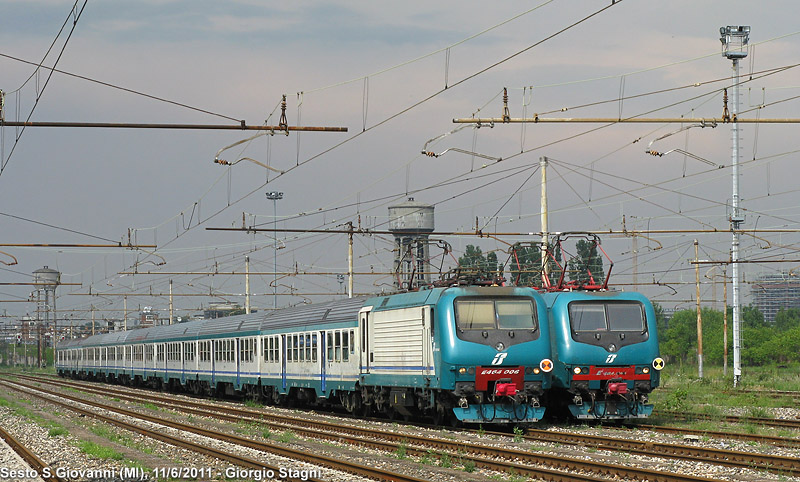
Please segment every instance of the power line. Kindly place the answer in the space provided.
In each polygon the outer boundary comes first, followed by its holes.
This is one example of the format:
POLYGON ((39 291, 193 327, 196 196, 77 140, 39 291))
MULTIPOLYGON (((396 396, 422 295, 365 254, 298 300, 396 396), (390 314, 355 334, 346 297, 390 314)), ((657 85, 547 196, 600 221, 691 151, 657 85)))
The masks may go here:
POLYGON ((174 105, 210 115, 223 118, 237 122, 241 122, 241 119, 237 119, 226 115, 217 113, 203 109, 149 94, 95 79, 46 66, 32 62, 6 54, 0 53, 0 57, 3 57, 20 62, 32 65, 37 65, 37 68, 42 68, 62 74, 101 85, 120 90, 162 102, 174 105))
POLYGON ((70 229, 34 220, 6 213, 0 212, 0 215, 5 216, 19 220, 28 222, 48 227, 55 229, 73 233, 105 241, 112 243, 118 243, 117 241, 110 239, 90 234, 83 232, 70 229))
MULTIPOLYGON (((84 0, 84 3, 77 15, 74 18, 72 27, 54 63, 54 67, 58 64, 66 48, 78 22, 84 10, 88 0, 84 0)), ((24 125, 22 129, 17 135, 15 141, 9 153, 8 157, 4 160, 0 166, 0 175, 1 177, 12 156, 18 144, 21 137, 25 130, 24 125)), ((52 77, 53 71, 51 70, 42 88, 38 93, 33 106, 25 122, 30 120, 40 100, 52 77)), ((61 30, 56 38, 60 37, 61 32, 78 4, 78 1, 76 0, 61 30)))

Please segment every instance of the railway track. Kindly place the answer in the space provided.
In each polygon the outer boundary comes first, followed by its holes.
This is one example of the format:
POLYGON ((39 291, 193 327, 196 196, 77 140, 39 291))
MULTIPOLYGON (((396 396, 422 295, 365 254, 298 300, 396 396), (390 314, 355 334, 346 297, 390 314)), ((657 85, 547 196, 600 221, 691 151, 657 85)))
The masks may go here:
MULTIPOLYGON (((18 390, 23 387, 25 393, 84 415, 164 442, 226 461, 235 465, 263 473, 281 474, 286 468, 268 464, 263 461, 205 445, 161 432, 159 428, 151 429, 129 422, 101 414, 93 410, 85 409, 52 397, 68 400, 136 419, 217 440, 269 453, 374 479, 396 482, 427 482, 423 479, 383 470, 379 468, 366 467, 348 462, 275 445, 257 442, 247 438, 219 432, 188 424, 171 421, 108 405, 21 383, 12 384, 1 380, 0 385, 12 390, 18 390)), ((306 475, 288 476, 285 480, 321 482, 326 479, 306 475)), ((209 478, 218 474, 202 474, 209 478)))
POLYGON ((800 448, 800 439, 777 436, 752 434, 737 432, 727 432, 698 429, 640 424, 627 427, 619 427, 611 426, 606 428, 617 428, 621 430, 628 430, 632 429, 679 435, 684 436, 688 435, 698 437, 711 437, 721 439, 726 439, 770 445, 787 448, 800 448))
MULTIPOLYGON (((19 455, 32 471, 39 475, 40 478, 46 482, 67 482, 67 480, 56 475, 56 471, 44 462, 33 452, 24 445, 18 441, 0 425, 0 437, 10 446, 13 451, 19 455)), ((12 479, 17 476, 15 475, 12 479)))
MULTIPOLYGON (((516 450, 510 450, 430 437, 413 436, 393 433, 379 433, 351 426, 275 415, 243 407, 228 407, 205 402, 190 401, 148 393, 145 399, 105 386, 100 390, 78 383, 59 380, 57 383, 99 395, 109 395, 109 390, 117 397, 135 402, 147 401, 169 408, 231 421, 247 420, 266 424, 275 429, 297 431, 308 437, 342 440, 346 433, 348 443, 388 451, 397 451, 402 446, 405 453, 422 455, 432 450, 442 450, 463 457, 468 453, 473 463, 479 466, 499 470, 486 459, 501 457, 507 461, 520 461, 526 464, 545 464, 556 467, 562 467, 573 462, 562 456, 553 457, 516 450), (380 443, 374 442, 375 437, 387 441, 380 443)), ((638 455, 698 461, 741 468, 766 470, 787 475, 800 475, 800 461, 790 457, 778 457, 726 450, 700 448, 686 445, 635 441, 622 439, 609 439, 605 437, 530 429, 524 438, 530 442, 548 442, 590 447, 601 450, 621 451, 638 455)), ((598 473, 605 473, 610 468, 620 474, 621 470, 603 463, 601 467, 581 468, 598 473)), ((650 474, 645 478, 640 474, 633 476, 642 480, 659 480, 660 474, 650 474)), ((513 470, 518 473, 525 473, 525 466, 514 466, 513 470)), ((566 467, 572 470, 579 470, 576 465, 566 467)), ((501 465, 508 469, 510 462, 505 462, 501 465)))
POLYGON ((653 413, 653 416, 663 416, 672 418, 678 420, 711 420, 736 424, 743 424, 747 423, 770 427, 788 428, 798 430, 800 430, 800 419, 779 419, 745 416, 723 415, 716 415, 693 412, 660 411, 653 413))

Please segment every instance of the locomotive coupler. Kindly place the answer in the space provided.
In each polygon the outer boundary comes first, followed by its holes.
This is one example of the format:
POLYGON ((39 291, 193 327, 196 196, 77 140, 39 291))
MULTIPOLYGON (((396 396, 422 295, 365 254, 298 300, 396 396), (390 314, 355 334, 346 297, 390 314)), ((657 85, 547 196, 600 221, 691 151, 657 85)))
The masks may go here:
POLYGON ((467 409, 468 407, 468 403, 466 398, 463 397, 459 399, 459 407, 463 409, 467 409))

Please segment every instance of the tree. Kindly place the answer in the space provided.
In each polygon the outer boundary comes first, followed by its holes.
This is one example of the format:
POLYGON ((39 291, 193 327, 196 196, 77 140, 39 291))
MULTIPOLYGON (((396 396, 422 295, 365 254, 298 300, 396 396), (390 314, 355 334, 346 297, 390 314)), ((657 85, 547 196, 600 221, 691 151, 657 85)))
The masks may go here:
POLYGON ((542 283, 541 272, 541 252, 538 245, 532 243, 529 245, 515 245, 513 251, 510 274, 512 281, 519 286, 530 286, 541 287, 542 283))
POLYGON ((480 247, 472 245, 467 245, 464 255, 458 258, 459 267, 477 275, 484 275, 494 277, 503 277, 504 267, 499 264, 496 252, 489 252, 485 257, 480 247))
POLYGON ((669 327, 662 333, 663 337, 659 340, 661 353, 667 360, 677 360, 681 362, 687 362, 696 352, 697 331, 696 328, 696 311, 688 310, 682 310, 674 314, 669 323, 669 327))
POLYGON ((791 330, 791 329, 800 327, 800 311, 796 308, 783 308, 775 315, 775 329, 779 332, 785 332, 791 330))
POLYGON ((580 285, 591 284, 602 284, 604 280, 603 263, 602 257, 597 252, 597 244, 591 241, 581 239, 576 242, 576 256, 569 260, 568 265, 570 281, 575 282, 580 285))

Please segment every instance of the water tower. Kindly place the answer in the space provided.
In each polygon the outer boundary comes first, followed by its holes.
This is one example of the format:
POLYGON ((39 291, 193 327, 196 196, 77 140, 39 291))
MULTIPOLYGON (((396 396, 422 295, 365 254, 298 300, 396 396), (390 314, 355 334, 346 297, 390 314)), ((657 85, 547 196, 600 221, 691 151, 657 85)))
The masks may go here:
POLYGON ((41 340, 42 328, 46 332, 50 327, 50 320, 53 319, 53 334, 51 338, 54 348, 58 340, 58 332, 56 324, 56 299, 55 292, 56 288, 60 283, 60 272, 45 266, 33 272, 34 278, 37 305, 36 314, 38 332, 39 358, 39 364, 41 367, 42 355, 42 344, 41 340))
POLYGON ((429 236, 434 230, 434 207, 424 203, 418 202, 409 197, 408 201, 389 207, 389 229, 393 234, 395 241, 394 254, 395 286, 399 289, 413 289, 430 283, 429 245, 428 240, 429 236))

